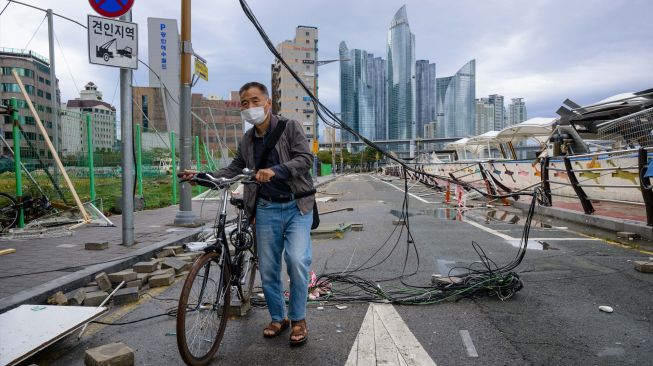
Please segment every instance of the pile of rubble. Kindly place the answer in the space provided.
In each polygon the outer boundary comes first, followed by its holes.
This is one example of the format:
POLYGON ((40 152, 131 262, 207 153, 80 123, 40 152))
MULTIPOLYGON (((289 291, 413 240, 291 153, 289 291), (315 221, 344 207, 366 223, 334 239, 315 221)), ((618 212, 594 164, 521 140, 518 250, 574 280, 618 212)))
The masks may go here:
POLYGON ((183 246, 168 246, 159 251, 151 260, 134 264, 131 268, 112 273, 99 272, 91 282, 84 287, 65 293, 59 291, 48 298, 48 304, 82 306, 99 306, 120 283, 126 283, 120 289, 116 291, 112 298, 115 305, 120 305, 138 301, 141 294, 148 289, 171 285, 176 277, 186 275, 193 261, 203 253, 199 252, 184 252, 183 246))

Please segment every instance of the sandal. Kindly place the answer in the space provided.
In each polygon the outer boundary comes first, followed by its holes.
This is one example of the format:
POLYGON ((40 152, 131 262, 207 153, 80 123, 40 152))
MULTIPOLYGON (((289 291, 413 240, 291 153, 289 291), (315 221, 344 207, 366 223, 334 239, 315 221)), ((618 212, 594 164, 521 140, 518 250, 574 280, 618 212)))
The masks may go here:
POLYGON ((308 333, 306 324, 306 320, 301 320, 297 321, 293 321, 292 324, 290 338, 290 346, 299 346, 305 344, 307 340, 308 333), (295 337, 300 336, 300 339, 295 337))
POLYGON ((289 319, 285 319, 280 322, 270 322, 270 324, 265 328, 264 329, 263 336, 266 338, 272 338, 277 336, 280 334, 289 327, 289 319))

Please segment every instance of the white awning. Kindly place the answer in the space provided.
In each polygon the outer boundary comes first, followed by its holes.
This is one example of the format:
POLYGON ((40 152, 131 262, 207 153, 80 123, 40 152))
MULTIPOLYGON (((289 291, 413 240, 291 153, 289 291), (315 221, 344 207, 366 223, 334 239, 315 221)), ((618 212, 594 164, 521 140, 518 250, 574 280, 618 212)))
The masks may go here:
POLYGON ((499 132, 496 137, 497 140, 503 143, 509 142, 513 142, 525 139, 532 138, 542 143, 546 141, 553 131, 553 126, 556 122, 556 118, 535 117, 513 126, 508 127, 499 132))

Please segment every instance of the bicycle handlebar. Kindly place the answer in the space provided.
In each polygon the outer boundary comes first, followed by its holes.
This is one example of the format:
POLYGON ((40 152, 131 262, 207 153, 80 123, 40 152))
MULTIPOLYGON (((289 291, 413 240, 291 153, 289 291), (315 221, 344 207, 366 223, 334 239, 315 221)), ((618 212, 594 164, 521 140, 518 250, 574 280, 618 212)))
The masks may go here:
MULTIPOLYGON (((210 188, 222 189, 232 184, 237 182, 241 182, 244 184, 256 184, 257 182, 253 180, 254 174, 252 170, 245 168, 242 174, 237 175, 231 178, 222 178, 224 177, 216 178, 208 173, 197 173, 189 179, 183 179, 179 182, 195 182, 200 185, 210 188)), ((184 172, 176 174, 179 177, 184 177, 184 172)))

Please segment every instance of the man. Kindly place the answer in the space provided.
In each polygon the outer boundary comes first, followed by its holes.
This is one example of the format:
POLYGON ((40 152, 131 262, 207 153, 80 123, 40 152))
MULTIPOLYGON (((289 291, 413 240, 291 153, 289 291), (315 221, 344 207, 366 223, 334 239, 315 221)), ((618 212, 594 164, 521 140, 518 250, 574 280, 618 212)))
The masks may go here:
MULTIPOLYGON (((272 105, 266 86, 257 82, 249 82, 240 88, 241 118, 255 127, 246 132, 231 164, 214 174, 218 177, 230 178, 241 173, 243 168, 255 169, 263 154, 265 142, 282 118, 286 123, 285 128, 276 145, 270 152, 267 159, 255 173, 256 180, 260 183, 260 188, 253 185, 246 185, 244 195, 246 210, 250 217, 255 214, 255 223, 259 264, 264 295, 272 320, 263 332, 264 337, 276 337, 288 328, 290 319, 291 326, 290 345, 300 345, 306 342, 308 334, 305 319, 310 265, 312 253, 310 233, 313 218, 314 190, 309 171, 312 165, 312 155, 302 127, 299 122, 272 115, 271 110, 272 105), (290 283, 290 294, 287 318, 285 310, 284 287, 281 279, 282 253, 285 259, 290 283)), ((196 172, 186 171, 184 178, 189 180, 196 172)))

